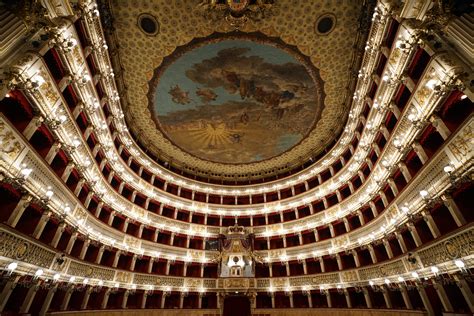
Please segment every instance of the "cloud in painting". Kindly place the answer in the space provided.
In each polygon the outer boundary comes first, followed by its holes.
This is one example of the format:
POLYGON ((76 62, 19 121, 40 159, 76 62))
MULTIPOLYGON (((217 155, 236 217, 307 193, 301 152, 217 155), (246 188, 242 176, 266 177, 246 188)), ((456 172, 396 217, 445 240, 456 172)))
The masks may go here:
POLYGON ((294 63, 275 64, 266 62, 261 56, 249 55, 250 49, 246 47, 235 47, 220 50, 215 57, 203 60, 186 71, 186 76, 193 81, 212 89, 221 87, 231 94, 240 94, 242 99, 249 98, 273 108, 288 109, 301 106, 311 102, 315 102, 314 90, 314 83, 303 65, 294 63))

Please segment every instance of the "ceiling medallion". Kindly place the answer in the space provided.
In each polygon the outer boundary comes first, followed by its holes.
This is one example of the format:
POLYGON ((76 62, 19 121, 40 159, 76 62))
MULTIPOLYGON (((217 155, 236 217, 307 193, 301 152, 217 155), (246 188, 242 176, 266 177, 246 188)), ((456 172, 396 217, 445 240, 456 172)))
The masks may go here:
POLYGON ((197 6, 205 18, 213 22, 224 19, 233 27, 237 29, 241 28, 244 24, 250 20, 254 21, 258 21, 271 14, 271 10, 274 4, 274 0, 204 0, 197 6))

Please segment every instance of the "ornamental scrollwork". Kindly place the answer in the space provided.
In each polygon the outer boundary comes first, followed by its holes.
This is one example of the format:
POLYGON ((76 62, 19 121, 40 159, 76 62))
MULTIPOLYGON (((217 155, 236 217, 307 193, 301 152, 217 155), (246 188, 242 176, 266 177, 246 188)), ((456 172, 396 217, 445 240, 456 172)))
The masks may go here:
POLYGON ((457 258, 465 257, 474 254, 474 229, 470 229, 470 230, 463 232, 460 234, 456 235, 445 241, 437 244, 427 249, 419 251, 418 255, 424 266, 429 266, 434 265, 448 261, 457 258))
POLYGON ((54 252, 38 246, 29 242, 28 241, 4 231, 0 232, 0 256, 1 256, 18 260, 35 265, 47 268, 51 265, 55 256, 54 252))

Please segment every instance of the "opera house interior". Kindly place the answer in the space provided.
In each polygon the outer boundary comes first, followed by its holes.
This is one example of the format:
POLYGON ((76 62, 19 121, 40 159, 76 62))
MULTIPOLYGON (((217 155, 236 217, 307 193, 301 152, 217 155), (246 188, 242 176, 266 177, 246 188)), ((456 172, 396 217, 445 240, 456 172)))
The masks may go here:
POLYGON ((243 316, 378 315, 395 316, 474 314, 474 113, 474 14, 472 1, 457 0, 3 0, 0 5, 0 315, 68 315, 243 316))

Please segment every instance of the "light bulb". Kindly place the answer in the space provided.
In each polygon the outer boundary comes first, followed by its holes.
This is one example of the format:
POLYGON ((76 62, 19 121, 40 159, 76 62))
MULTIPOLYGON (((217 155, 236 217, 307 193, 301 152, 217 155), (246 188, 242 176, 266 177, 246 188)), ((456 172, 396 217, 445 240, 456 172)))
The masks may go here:
POLYGON ((75 279, 75 276, 71 276, 69 280, 70 283, 71 281, 71 283, 75 281, 76 277, 75 279))
POLYGON ((419 193, 424 199, 427 195, 428 197, 428 192, 426 190, 421 190, 419 193))
POLYGON ((50 199, 54 194, 54 192, 49 188, 46 192, 46 194, 45 192, 46 197, 50 199))
POLYGON ((465 266, 464 262, 458 259, 459 260, 456 260, 454 261, 455 265, 459 268, 464 268, 465 266))
POLYGON ((53 280, 57 280, 55 281, 59 280, 60 276, 60 275, 61 274, 57 273, 53 276, 53 280))
POLYGON ((35 273, 35 276, 39 277, 40 276, 43 274, 43 270, 42 269, 38 269, 35 273))
POLYGON ((448 165, 443 168, 444 172, 449 173, 453 172, 454 171, 454 167, 452 165, 448 165))
POLYGON ((431 89, 433 89, 437 81, 434 79, 429 80, 426 84, 426 88, 427 87, 431 89))
POLYGON ((43 77, 37 74, 37 75, 34 76, 32 81, 36 83, 38 87, 45 83, 45 81, 43 77))
POLYGON ((401 276, 399 276, 398 279, 399 282, 404 282, 404 278, 401 276))
POLYGON ((388 279, 386 279, 384 280, 385 284, 390 284, 390 280, 388 279))
POLYGON ((13 263, 10 263, 7 267, 8 270, 13 271, 18 267, 18 264, 15 262, 11 262, 13 263))
POLYGON ((437 273, 439 272, 439 268, 435 266, 433 266, 432 268, 431 266, 431 271, 436 274, 437 273))
POLYGON ((374 284, 374 283, 371 279, 369 282, 370 287, 371 286, 375 285, 374 284))
POLYGON ((32 170, 33 169, 28 168, 24 168, 20 171, 22 175, 26 178, 31 174, 32 170))
POLYGON ((413 278, 419 278, 419 274, 416 272, 412 272, 411 275, 413 278))
POLYGON ((78 147, 80 145, 80 141, 78 139, 74 139, 73 142, 72 141, 74 147, 78 147))

